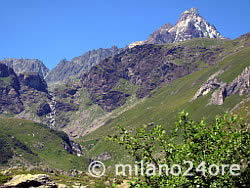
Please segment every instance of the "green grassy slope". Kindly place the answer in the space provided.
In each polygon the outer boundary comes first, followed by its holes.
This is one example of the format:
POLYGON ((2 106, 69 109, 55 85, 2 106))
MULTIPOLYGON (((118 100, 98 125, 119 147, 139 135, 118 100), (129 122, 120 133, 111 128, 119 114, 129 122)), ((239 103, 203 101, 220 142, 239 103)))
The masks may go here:
POLYGON ((83 170, 85 166, 86 162, 83 157, 77 157, 76 155, 68 154, 62 144, 63 140, 62 136, 64 136, 58 132, 49 129, 45 126, 34 122, 25 120, 9 118, 0 118, 0 140, 1 144, 0 151, 1 149, 0 157, 1 161, 0 166, 4 167, 9 165, 14 166, 36 165, 40 165, 44 164, 52 168, 55 168, 67 170, 75 168, 83 170))
MULTIPOLYGON (((167 129, 172 126, 173 126, 179 111, 185 110, 190 113, 193 119, 198 120, 204 117, 207 121, 211 121, 215 116, 226 112, 230 112, 237 104, 249 97, 245 95, 242 96, 234 95, 227 97, 223 105, 220 106, 216 105, 208 105, 212 92, 205 96, 200 97, 196 100, 191 102, 192 98, 200 87, 211 75, 220 70, 226 70, 218 77, 221 81, 230 82, 238 76, 242 72, 245 67, 250 66, 250 47, 246 47, 241 49, 239 47, 241 43, 237 41, 225 41, 225 44, 218 44, 225 46, 223 53, 228 54, 228 56, 218 63, 212 66, 200 70, 177 80, 157 90, 153 91, 151 98, 147 98, 139 104, 106 123, 106 124, 83 138, 77 140, 82 143, 85 140, 99 140, 93 148, 89 150, 89 157, 95 156, 105 151, 108 151, 113 155, 112 162, 124 161, 126 157, 122 148, 107 141, 104 141, 104 137, 108 135, 116 133, 116 126, 120 125, 133 130, 138 128, 145 124, 153 123, 163 125, 167 129)), ((195 43, 197 40, 185 42, 185 44, 195 43)), ((245 113, 247 118, 249 118, 249 114, 245 113)), ((244 104, 249 106, 249 102, 244 104)), ((209 44, 205 43, 207 45, 211 45, 209 42, 209 44)), ((112 161, 106 161, 109 163, 112 161)))

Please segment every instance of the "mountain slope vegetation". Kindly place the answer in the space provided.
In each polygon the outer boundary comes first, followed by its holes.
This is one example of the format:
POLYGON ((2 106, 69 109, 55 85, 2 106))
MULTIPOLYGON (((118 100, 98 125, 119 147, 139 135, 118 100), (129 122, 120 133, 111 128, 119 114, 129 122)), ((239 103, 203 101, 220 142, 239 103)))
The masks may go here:
POLYGON ((68 153, 65 149, 65 147, 69 147, 69 142, 68 138, 66 134, 62 132, 55 131, 51 129, 44 125, 32 122, 33 121, 19 119, 9 118, 0 118, 0 129, 1 127, 0 136, 0 151, 1 149, 0 158, 0 166, 4 167, 13 166, 46 166, 53 169, 54 168, 60 169, 67 170, 75 168, 79 169, 83 169, 86 162, 84 158, 68 153))

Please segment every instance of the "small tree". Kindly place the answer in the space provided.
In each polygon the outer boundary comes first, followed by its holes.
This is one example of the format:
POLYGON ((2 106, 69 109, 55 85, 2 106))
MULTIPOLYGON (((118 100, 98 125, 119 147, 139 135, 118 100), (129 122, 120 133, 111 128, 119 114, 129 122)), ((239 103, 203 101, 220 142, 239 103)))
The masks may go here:
POLYGON ((162 164, 167 164, 170 166, 174 164, 180 164, 182 168, 182 174, 178 176, 170 175, 165 173, 147 176, 147 174, 140 175, 131 183, 131 187, 218 187, 247 187, 250 183, 249 179, 250 177, 249 165, 250 153, 249 151, 250 135, 247 129, 247 124, 235 116, 225 115, 222 117, 217 117, 211 126, 207 125, 203 120, 196 122, 190 119, 188 113, 181 112, 175 127, 168 132, 165 131, 162 126, 156 126, 149 131, 146 127, 140 128, 134 135, 125 129, 120 127, 120 131, 119 135, 108 137, 111 141, 116 142, 125 147, 138 161, 143 160, 145 166, 152 163, 158 170, 162 164), (222 169, 225 164, 240 164, 240 175, 233 175, 229 173, 229 169, 222 169), (220 167, 218 174, 215 174, 216 169, 210 168, 211 174, 208 170, 211 165, 216 165, 220 167), (193 162, 193 168, 191 168, 190 163, 193 162), (189 173, 184 175, 184 172, 189 173))

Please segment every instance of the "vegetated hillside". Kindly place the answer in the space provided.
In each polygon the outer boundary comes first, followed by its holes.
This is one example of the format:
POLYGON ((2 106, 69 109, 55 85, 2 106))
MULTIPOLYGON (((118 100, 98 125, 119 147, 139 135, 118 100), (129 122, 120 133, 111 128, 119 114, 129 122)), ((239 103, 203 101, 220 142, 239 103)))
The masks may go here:
POLYGON ((136 104, 141 102, 141 98, 152 95, 152 91, 158 87, 161 87, 189 73, 210 67, 229 55, 248 46, 250 42, 247 35, 232 41, 221 39, 194 39, 174 44, 150 45, 143 45, 128 49, 113 57, 108 58, 92 68, 89 72, 84 75, 82 85, 78 80, 55 86, 51 93, 57 103, 55 120, 56 127, 60 127, 73 138, 77 138, 85 135, 103 125, 120 114, 136 104), (65 109, 60 103, 67 104, 65 109))
MULTIPOLYGON (((167 129, 173 125, 179 112, 183 110, 189 112, 192 118, 196 120, 204 118, 209 122, 217 115, 232 111, 239 114, 244 114, 245 119, 249 121, 249 83, 250 49, 249 45, 250 35, 246 34, 235 40, 231 41, 223 41, 223 52, 219 54, 222 60, 212 65, 201 64, 201 69, 174 81, 173 82, 151 92, 151 96, 143 100, 128 110, 114 118, 106 122, 106 124, 88 135, 78 140, 87 148, 91 146, 89 150, 89 157, 95 157, 105 152, 110 154, 111 158, 105 161, 108 164, 120 161, 129 160, 119 145, 110 144, 109 142, 104 140, 105 136, 115 133, 117 124, 133 130, 145 125, 161 124, 167 129), (197 93, 211 78, 211 76, 215 77, 222 85, 211 89, 194 99, 197 93), (222 96, 222 104, 215 104, 211 103, 213 97, 220 100, 222 96), (226 92, 218 96, 214 94, 220 91, 225 85, 226 92), (240 89, 234 92, 230 91, 232 85, 234 89, 239 87, 240 89), (246 77, 242 75, 246 72, 246 77)), ((196 39, 179 43, 182 45, 195 46, 199 45, 206 46, 215 46, 222 45, 215 40, 196 39)), ((185 64, 185 61, 179 63, 185 64)), ((198 65, 201 61, 197 61, 198 65)))
POLYGON ((56 131, 50 129, 44 125, 25 120, 10 118, 0 118, 0 167, 17 166, 39 166, 42 168, 48 167, 53 169, 54 168, 66 170, 72 169, 76 169, 83 170, 86 166, 86 161, 83 157, 79 157, 75 154, 70 154, 72 151, 67 135, 65 133, 56 131), (64 149, 67 148, 68 152, 64 149))

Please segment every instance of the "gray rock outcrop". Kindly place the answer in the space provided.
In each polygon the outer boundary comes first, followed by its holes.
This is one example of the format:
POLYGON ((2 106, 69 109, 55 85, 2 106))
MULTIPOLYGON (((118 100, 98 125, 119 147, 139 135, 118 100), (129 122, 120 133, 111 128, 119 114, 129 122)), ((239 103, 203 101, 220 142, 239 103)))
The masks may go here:
POLYGON ((219 87, 224 83, 220 81, 215 77, 219 75, 224 72, 223 71, 219 71, 209 77, 207 81, 203 84, 202 85, 201 87, 196 93, 192 99, 193 100, 194 100, 201 96, 207 95, 211 90, 219 88, 219 87))
POLYGON ((227 91, 227 95, 230 95, 239 93, 239 95, 242 95, 247 93, 250 86, 250 67, 246 67, 242 73, 228 85, 226 89, 227 91))
POLYGON ((193 100, 194 100, 201 96, 206 95, 211 91, 215 89, 216 89, 212 95, 211 99, 209 104, 220 105, 224 103, 225 98, 231 95, 239 94, 240 95, 246 94, 249 92, 250 82, 250 67, 246 67, 241 74, 236 77, 232 82, 228 83, 224 83, 218 80, 216 77, 217 76, 223 72, 224 71, 219 71, 211 76, 209 78, 201 87, 196 93, 192 99, 193 100))
POLYGON ((222 86, 213 93, 209 104, 220 105, 222 105, 224 102, 225 97, 227 96, 226 93, 226 84, 223 84, 222 86))
POLYGON ((0 62, 1 63, 6 64, 6 65, 14 70, 16 74, 18 74, 28 72, 37 73, 39 74, 41 78, 45 78, 49 71, 49 69, 45 66, 43 62, 37 59, 19 59, 7 58, 9 59, 5 59, 1 61, 0 62))

